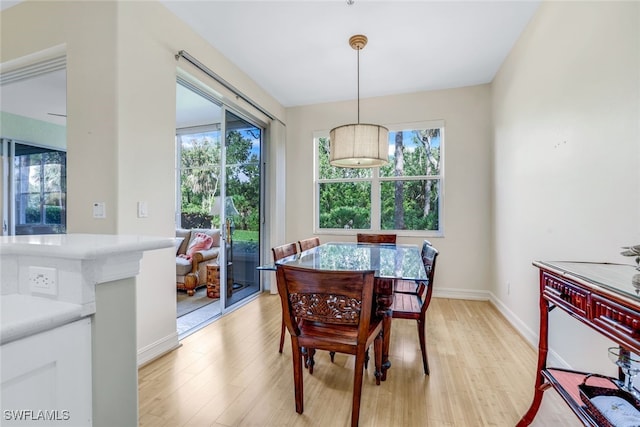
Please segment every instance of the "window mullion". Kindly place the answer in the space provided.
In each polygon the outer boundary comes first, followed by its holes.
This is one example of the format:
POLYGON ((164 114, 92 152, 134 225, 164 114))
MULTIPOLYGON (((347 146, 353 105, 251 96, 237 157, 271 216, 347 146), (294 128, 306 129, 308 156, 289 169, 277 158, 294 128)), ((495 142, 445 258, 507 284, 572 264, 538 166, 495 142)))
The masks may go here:
POLYGON ((379 168, 374 168, 373 170, 371 182, 371 230, 381 230, 381 198, 380 183, 379 168))

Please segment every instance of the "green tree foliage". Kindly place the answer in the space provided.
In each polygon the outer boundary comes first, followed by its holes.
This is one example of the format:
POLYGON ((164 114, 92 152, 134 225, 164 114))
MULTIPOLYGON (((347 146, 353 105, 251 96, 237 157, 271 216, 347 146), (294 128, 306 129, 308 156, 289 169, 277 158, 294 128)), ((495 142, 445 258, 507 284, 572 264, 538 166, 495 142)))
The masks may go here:
POLYGON ((252 151, 253 141, 258 140, 260 136, 257 131, 247 130, 232 130, 227 133, 227 195, 231 195, 238 214, 233 216, 233 219, 236 229, 258 231, 259 227, 260 207, 260 160, 258 154, 252 151))
MULTIPOLYGON (((221 145, 219 131, 181 136, 181 208, 183 220, 201 226, 205 223, 210 224, 212 219, 219 222, 217 215, 213 217, 210 212, 214 196, 219 196, 220 192, 219 186, 221 169, 221 145)), ((260 204, 260 167, 259 156, 252 149, 252 143, 260 138, 259 131, 243 130, 231 130, 227 132, 226 167, 226 193, 232 200, 237 212, 226 212, 237 230, 249 230, 257 232, 259 228, 260 204)))
POLYGON ((205 215, 210 214, 211 200, 213 196, 217 191, 220 172, 221 153, 220 148, 220 137, 218 132, 208 132, 181 136, 180 178, 181 190, 181 211, 184 213, 205 215))
MULTIPOLYGON (((436 178, 440 173, 440 128, 392 133, 393 148, 389 163, 379 169, 381 184, 381 230, 439 230, 439 207, 440 181, 436 178)), ((371 202, 371 169, 333 168, 329 163, 330 141, 326 138, 319 138, 319 155, 320 177, 323 181, 319 187, 320 228, 347 228, 367 229, 371 228, 370 218, 371 202)))

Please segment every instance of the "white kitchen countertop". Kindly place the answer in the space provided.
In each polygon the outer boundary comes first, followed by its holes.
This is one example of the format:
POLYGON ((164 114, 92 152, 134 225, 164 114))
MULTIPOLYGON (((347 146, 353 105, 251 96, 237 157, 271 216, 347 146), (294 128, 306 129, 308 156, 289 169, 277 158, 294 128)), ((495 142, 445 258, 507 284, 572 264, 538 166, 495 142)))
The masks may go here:
POLYGON ((0 295, 0 345, 11 341, 51 329, 80 319, 85 316, 82 305, 53 300, 48 298, 19 294, 0 295))
POLYGON ((0 237, 0 255, 18 255, 41 256, 75 259, 95 259, 107 256, 116 255, 120 253, 143 251, 166 248, 174 246, 174 237, 161 237, 128 235, 80 234, 53 234, 51 235, 38 235, 4 236, 0 237))
POLYGON ((2 236, 0 242, 0 341, 4 343, 63 325, 95 313, 95 286, 104 283, 134 277, 139 273, 140 260, 145 251, 174 247, 174 237, 163 237, 128 235, 84 234, 54 234, 40 235, 2 236), (52 293, 34 291, 29 277, 31 267, 48 268, 56 284, 52 293))

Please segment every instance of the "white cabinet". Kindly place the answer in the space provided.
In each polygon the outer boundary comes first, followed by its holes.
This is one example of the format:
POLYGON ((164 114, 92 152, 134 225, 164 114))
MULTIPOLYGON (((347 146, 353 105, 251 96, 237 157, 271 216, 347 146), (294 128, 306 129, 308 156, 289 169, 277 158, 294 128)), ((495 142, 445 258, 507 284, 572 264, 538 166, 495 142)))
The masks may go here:
POLYGON ((173 247, 175 239, 158 237, 82 234, 50 235, 0 236, 0 343, 1 425, 128 427, 138 425, 137 347, 136 342, 135 280, 144 251, 173 247))
POLYGON ((4 344, 0 347, 1 369, 1 401, 2 411, 0 425, 5 426, 92 426, 91 317, 85 318, 4 344))

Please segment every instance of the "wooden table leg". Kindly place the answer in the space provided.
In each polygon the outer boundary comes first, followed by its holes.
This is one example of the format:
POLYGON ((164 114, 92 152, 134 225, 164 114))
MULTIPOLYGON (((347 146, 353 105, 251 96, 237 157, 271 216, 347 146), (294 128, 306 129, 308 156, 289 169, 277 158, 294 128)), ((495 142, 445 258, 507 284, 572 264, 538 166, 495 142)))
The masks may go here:
POLYGON ((530 425, 535 417, 541 405, 543 394, 546 389, 549 388, 549 384, 545 384, 545 381, 542 372, 546 367, 548 348, 548 314, 550 310, 549 303, 543 296, 541 291, 539 303, 540 313, 540 329, 538 351, 538 358, 536 370, 536 376, 533 400, 527 412, 518 423, 516 427, 522 427, 530 425))
POLYGON ((392 314, 390 308, 393 302, 393 286, 394 280, 389 278, 377 278, 375 283, 376 301, 376 315, 383 317, 383 333, 382 356, 382 371, 381 380, 386 381, 387 370, 391 367, 391 363, 389 360, 389 350, 391 326, 392 314))

